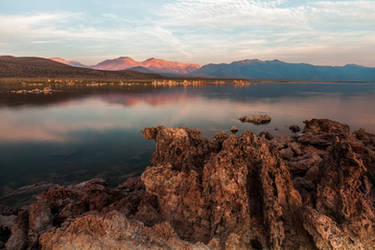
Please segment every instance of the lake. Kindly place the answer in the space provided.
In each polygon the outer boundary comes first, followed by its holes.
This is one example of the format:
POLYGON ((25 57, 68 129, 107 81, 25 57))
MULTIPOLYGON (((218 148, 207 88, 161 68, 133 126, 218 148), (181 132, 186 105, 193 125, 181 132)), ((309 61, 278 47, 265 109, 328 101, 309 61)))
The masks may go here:
POLYGON ((304 120, 315 118, 328 118, 350 125, 352 130, 363 128, 375 134, 375 84, 323 83, 306 84, 298 83, 265 83, 241 87, 236 87, 230 84, 193 87, 171 87, 159 88, 143 86, 130 87, 121 91, 96 91, 88 93, 59 93, 49 96, 15 95, 0 95, 0 194, 4 195, 19 187, 44 181, 53 183, 66 184, 74 183, 96 177, 104 178, 112 185, 117 185, 130 176, 141 173, 145 167, 149 165, 154 148, 154 142, 145 140, 140 132, 143 128, 161 125, 172 127, 186 126, 201 129, 203 135, 209 137, 222 130, 228 131, 235 124, 241 131, 248 130, 255 132, 268 131, 274 135, 290 135, 289 125, 296 124, 302 127, 304 120), (272 122, 266 125, 258 126, 247 123, 242 123, 238 120, 239 116, 268 113, 272 118, 272 122))

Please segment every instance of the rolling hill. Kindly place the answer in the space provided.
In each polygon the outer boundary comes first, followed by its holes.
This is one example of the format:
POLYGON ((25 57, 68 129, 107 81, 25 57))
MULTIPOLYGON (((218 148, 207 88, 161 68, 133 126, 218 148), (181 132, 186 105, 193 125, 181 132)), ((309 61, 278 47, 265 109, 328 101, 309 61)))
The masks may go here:
POLYGON ((22 57, 4 56, 0 56, 0 77, 46 77, 77 78, 107 79, 141 79, 162 78, 160 74, 144 73, 130 70, 112 71, 97 70, 79 67, 74 67, 48 59, 36 57, 22 57))

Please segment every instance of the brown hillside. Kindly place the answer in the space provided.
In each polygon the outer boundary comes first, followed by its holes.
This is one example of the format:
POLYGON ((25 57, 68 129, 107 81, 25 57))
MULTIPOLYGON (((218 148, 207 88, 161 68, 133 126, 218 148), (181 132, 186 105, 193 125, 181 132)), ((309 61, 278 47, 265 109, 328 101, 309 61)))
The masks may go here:
POLYGON ((56 62, 48 59, 35 57, 22 57, 4 56, 0 56, 0 77, 44 77, 75 78, 111 79, 146 79, 161 78, 163 77, 157 74, 143 73, 129 70, 113 71, 106 71, 75 67, 56 62))

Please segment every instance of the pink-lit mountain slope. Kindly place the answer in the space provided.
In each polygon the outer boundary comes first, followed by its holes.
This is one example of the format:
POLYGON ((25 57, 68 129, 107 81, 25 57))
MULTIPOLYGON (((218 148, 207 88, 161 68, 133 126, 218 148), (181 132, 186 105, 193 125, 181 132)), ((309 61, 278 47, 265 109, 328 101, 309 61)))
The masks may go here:
POLYGON ((200 66, 196 64, 183 63, 177 62, 172 62, 160 59, 151 58, 142 62, 135 61, 135 60, 129 57, 121 57, 114 59, 106 60, 95 65, 91 67, 95 69, 108 70, 120 70, 132 68, 137 67, 141 67, 146 68, 154 72, 159 73, 185 74, 188 74, 200 68, 200 66))

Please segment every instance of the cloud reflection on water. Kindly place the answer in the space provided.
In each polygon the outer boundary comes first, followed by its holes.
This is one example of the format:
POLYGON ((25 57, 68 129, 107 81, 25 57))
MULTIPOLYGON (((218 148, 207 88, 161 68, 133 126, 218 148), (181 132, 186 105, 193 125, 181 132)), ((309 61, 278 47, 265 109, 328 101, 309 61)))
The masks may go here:
POLYGON ((95 131, 124 130, 138 132, 145 127, 163 125, 172 127, 185 125, 199 128, 205 131, 215 131, 227 129, 234 124, 244 129, 248 128, 256 132, 264 128, 285 127, 291 124, 300 123, 304 120, 314 118, 329 118, 350 124, 354 130, 363 127, 371 132, 375 132, 375 115, 373 111, 375 104, 375 95, 355 96, 344 96, 333 94, 311 94, 311 96, 284 96, 268 98, 251 97, 244 99, 234 97, 198 95, 184 91, 172 92, 167 91, 154 94, 120 94, 98 95, 52 105, 35 107, 25 107, 21 109, 0 108, 0 117, 7 117, 0 124, 0 141, 5 142, 25 142, 25 141, 62 143, 81 139, 75 136, 75 132, 87 130, 95 131), (265 127, 258 127, 248 124, 242 124, 237 120, 240 116, 255 113, 269 113, 273 119, 272 123, 265 127))

